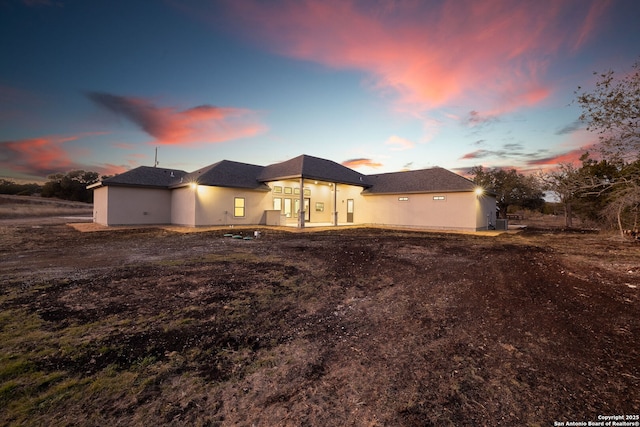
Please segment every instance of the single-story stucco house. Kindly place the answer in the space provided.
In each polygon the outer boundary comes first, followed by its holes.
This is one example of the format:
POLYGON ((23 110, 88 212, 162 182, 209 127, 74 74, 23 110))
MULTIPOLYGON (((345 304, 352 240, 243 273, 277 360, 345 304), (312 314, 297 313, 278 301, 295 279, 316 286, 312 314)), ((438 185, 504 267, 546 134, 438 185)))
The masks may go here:
POLYGON ((308 225, 335 225, 362 224, 440 229, 486 230, 496 222, 496 201, 493 193, 479 192, 472 181, 445 169, 437 167, 428 169, 369 175, 365 175, 332 161, 306 155, 302 155, 287 161, 266 166, 261 166, 224 160, 190 173, 180 170, 142 166, 103 180, 87 187, 94 190, 94 222, 104 225, 172 224, 192 227, 226 225, 291 225, 301 227, 308 225))

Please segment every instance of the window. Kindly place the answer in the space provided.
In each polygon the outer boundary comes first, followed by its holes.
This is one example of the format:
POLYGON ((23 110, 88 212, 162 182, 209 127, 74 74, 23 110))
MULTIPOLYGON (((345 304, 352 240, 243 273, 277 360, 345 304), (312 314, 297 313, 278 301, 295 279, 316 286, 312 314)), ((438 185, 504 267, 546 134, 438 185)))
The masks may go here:
POLYGON ((278 194, 282 193, 282 186, 274 186, 273 189, 273 193, 278 193, 278 194))
POLYGON ((310 196, 311 194, 311 190, 309 189, 304 189, 304 196, 310 196))
POLYGON ((285 187, 284 189, 284 193, 287 194, 292 194, 292 188, 290 187, 285 187))
POLYGON ((317 212, 323 212, 324 210, 324 202, 317 202, 316 201, 315 208, 317 212))
POLYGON ((235 199, 234 197, 234 217, 244 217, 245 215, 245 198, 240 197, 236 197, 235 199))
POLYGON ((282 209, 282 199, 280 198, 274 198, 273 201, 273 209, 276 210, 281 211, 282 209))
POLYGON ((398 200, 401 201, 407 201, 410 199, 407 197, 398 197, 398 200))
POLYGON ((298 188, 294 188, 294 193, 295 195, 299 195, 300 193, 300 189, 298 188))
POLYGON ((443 201, 445 200, 445 196, 433 196, 433 200, 436 201, 443 201))
POLYGON ((292 216, 292 200, 289 198, 285 198, 284 201, 284 213, 288 219, 289 218, 292 216))

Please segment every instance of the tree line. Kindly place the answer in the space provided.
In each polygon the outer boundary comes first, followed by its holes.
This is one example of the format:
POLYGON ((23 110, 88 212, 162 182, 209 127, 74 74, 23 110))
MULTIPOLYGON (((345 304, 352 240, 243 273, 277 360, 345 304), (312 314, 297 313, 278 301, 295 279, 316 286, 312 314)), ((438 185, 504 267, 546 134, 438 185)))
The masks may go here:
MULTIPOLYGON (((39 195, 43 197, 52 198, 89 203, 93 203, 93 191, 86 188, 87 186, 97 182, 100 178, 97 172, 78 170, 74 170, 66 173, 58 173, 47 176, 48 180, 43 184, 32 183, 20 184, 8 179, 0 179, 0 194, 21 195, 39 195)), ((103 175, 102 179, 107 178, 103 175)))
POLYGON ((640 204, 640 59, 632 67, 632 71, 619 76, 611 70, 596 75, 596 86, 591 92, 578 87, 575 98, 583 111, 579 119, 587 125, 587 130, 596 133, 599 138, 598 152, 593 153, 585 152, 580 159, 580 166, 569 163, 560 164, 556 171, 525 176, 514 170, 486 170, 481 167, 475 167, 470 171, 476 184, 495 192, 500 213, 504 218, 510 206, 533 209, 545 205, 542 200, 545 191, 554 193, 564 208, 566 226, 571 228, 573 216, 616 228, 624 235, 626 229, 638 235, 640 204))

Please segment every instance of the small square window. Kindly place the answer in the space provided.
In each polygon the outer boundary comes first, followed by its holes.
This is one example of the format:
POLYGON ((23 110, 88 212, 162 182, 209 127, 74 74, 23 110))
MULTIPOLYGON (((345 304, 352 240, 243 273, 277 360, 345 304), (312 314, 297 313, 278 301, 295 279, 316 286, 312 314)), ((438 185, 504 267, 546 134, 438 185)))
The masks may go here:
POLYGON ((292 194, 292 188, 290 187, 284 187, 284 193, 287 194, 292 194))
POLYGON ((282 186, 274 186, 273 188, 273 192, 278 194, 282 193, 282 186))
POLYGON ((324 202, 317 202, 316 201, 315 208, 317 212, 323 212, 324 210, 324 202))

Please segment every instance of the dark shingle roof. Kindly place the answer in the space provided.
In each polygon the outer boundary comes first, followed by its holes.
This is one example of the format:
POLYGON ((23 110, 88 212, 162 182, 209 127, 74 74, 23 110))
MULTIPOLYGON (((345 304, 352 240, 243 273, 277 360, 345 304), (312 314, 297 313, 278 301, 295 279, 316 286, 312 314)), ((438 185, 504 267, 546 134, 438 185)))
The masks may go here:
POLYGON ((185 171, 180 170, 160 168, 156 167, 141 166, 106 179, 101 182, 102 185, 142 186, 143 187, 167 187, 180 181, 180 179, 186 175, 185 171))
POLYGON ((329 160, 306 155, 302 155, 287 161, 266 166, 257 179, 263 182, 286 179, 299 178, 311 179, 356 185, 364 187, 368 186, 366 182, 366 176, 351 169, 329 160))
POLYGON ((364 175, 330 160, 304 155, 286 161, 266 166, 261 166, 225 160, 213 164, 190 173, 180 170, 142 166, 92 185, 88 188, 95 188, 101 185, 113 185, 166 188, 175 188, 195 182, 201 185, 262 190, 269 190, 266 182, 285 179, 294 179, 305 178, 360 186, 364 188, 363 194, 374 194, 472 191, 476 188, 472 181, 440 167, 428 169, 371 175, 364 175))
POLYGON ((448 192, 473 191, 476 186, 472 181, 440 167, 436 167, 429 169, 370 175, 366 178, 371 187, 364 191, 363 194, 406 193, 431 192, 448 192))
POLYGON ((269 190, 269 187, 258 180, 258 176, 265 167, 232 161, 224 160, 219 162, 187 174, 182 181, 174 186, 186 185, 193 182, 202 185, 226 187, 269 190))

